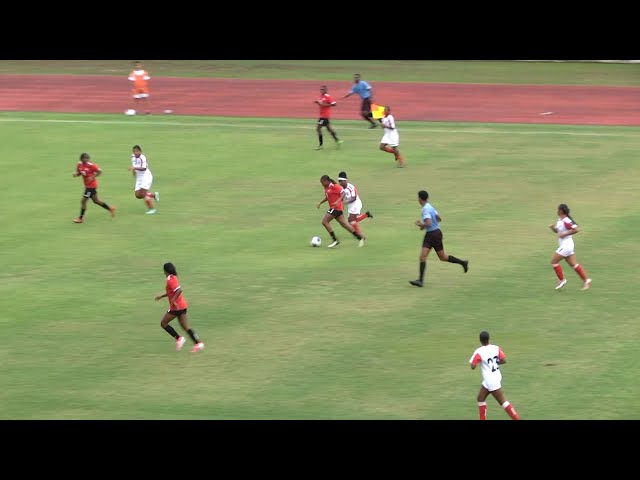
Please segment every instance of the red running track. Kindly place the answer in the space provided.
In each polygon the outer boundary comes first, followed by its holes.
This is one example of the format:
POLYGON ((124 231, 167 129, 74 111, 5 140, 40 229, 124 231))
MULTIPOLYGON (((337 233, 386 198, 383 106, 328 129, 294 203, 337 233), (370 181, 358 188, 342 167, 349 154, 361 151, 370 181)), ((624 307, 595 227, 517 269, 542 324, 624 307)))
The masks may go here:
MULTIPOLYGON (((640 126, 640 87, 630 87, 452 84, 373 82, 376 103, 390 105, 397 121, 476 122, 635 126, 640 126)), ((168 108, 178 115, 298 118, 316 119, 319 108, 312 102, 319 94, 320 81, 181 78, 152 78, 150 106, 152 113, 161 113, 168 108)), ((121 113, 132 107, 129 81, 126 77, 45 75, 2 75, 0 79, 0 111, 86 112, 91 113, 121 113)), ((349 81, 328 83, 329 91, 339 103, 333 112, 333 119, 358 119, 359 99, 355 96, 345 99, 339 98, 352 87, 349 81)))

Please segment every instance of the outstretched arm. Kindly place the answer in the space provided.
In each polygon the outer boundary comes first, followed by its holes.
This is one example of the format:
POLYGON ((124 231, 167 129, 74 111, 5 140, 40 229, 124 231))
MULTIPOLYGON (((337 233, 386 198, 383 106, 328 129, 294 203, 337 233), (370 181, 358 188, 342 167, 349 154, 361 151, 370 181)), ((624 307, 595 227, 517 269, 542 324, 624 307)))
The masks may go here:
POLYGON ((326 197, 317 204, 317 208, 319 209, 322 204, 328 201, 327 197, 325 196, 326 197))

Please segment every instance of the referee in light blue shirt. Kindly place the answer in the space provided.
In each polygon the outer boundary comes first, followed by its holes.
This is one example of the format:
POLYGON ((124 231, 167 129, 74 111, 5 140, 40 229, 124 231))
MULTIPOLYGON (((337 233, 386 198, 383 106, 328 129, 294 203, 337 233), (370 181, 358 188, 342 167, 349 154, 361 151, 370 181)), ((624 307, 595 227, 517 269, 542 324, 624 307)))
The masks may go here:
POLYGON ((361 116, 370 124, 370 128, 376 128, 377 126, 373 119, 373 115, 371 111, 371 104, 373 100, 372 88, 369 83, 361 79, 361 75, 357 72, 354 76, 354 84, 351 90, 341 98, 346 98, 356 93, 361 99, 361 116))
POLYGON ((427 257, 431 250, 434 249, 440 261, 460 264, 466 274, 468 267, 469 261, 460 259, 452 255, 446 255, 443 244, 443 236, 439 226, 442 219, 434 207, 428 202, 429 196, 428 191, 422 190, 418 192, 418 200, 421 206, 421 219, 415 221, 415 225, 426 232, 423 240, 420 258, 419 278, 408 283, 417 287, 423 287, 426 268, 426 263, 427 257))

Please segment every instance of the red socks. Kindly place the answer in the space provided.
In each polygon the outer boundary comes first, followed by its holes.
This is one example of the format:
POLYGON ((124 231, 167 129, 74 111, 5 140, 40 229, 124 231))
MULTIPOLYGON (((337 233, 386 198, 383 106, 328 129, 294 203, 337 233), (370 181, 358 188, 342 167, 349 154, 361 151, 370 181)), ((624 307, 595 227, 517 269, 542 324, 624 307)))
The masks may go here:
MULTIPOLYGON (((519 415, 511 403, 506 400, 502 405, 502 406, 509 416, 514 420, 519 420, 521 419, 519 415)), ((486 402, 478 402, 479 418, 481 420, 487 420, 487 406, 486 402)))
POLYGON ((479 415, 479 419, 482 420, 486 420, 486 416, 487 406, 486 402, 478 402, 479 415))
POLYGON ((579 276, 580 276, 583 281, 587 281, 587 277, 586 273, 580 264, 576 264, 574 267, 574 269, 579 276))
POLYGON ((502 406, 508 414, 513 420, 520 420, 520 417, 511 404, 507 401, 505 401, 502 405, 502 406))
POLYGON ((560 281, 564 280, 564 277, 562 267, 558 264, 553 264, 553 268, 560 281))
MULTIPOLYGON (((580 264, 576 264, 573 268, 583 281, 587 281, 587 275, 583 268, 580 264)), ((564 280, 564 277, 562 267, 558 264, 553 264, 553 268, 557 276, 560 281, 564 280)))

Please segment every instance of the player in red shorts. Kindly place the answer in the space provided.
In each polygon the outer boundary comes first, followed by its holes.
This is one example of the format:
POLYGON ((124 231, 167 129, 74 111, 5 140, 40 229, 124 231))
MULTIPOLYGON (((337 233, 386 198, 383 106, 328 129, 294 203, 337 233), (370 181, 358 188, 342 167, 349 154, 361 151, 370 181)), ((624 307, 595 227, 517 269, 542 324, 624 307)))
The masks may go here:
POLYGON ((343 201, 345 194, 343 188, 336 182, 327 175, 323 175, 320 180, 325 190, 325 197, 317 205, 318 210, 324 202, 329 202, 329 209, 324 215, 322 223, 325 228, 332 238, 333 242, 327 246, 330 248, 336 247, 340 242, 337 238, 330 224, 333 219, 337 219, 341 226, 351 233, 355 237, 359 240, 359 247, 364 246, 365 241, 365 237, 357 233, 344 217, 343 210, 343 201))
POLYGON ((188 333, 194 344, 194 346, 191 352, 197 352, 202 350, 205 345, 199 338, 196 332, 189 326, 187 314, 188 303, 182 294, 182 289, 178 280, 175 266, 171 263, 165 263, 163 267, 166 279, 165 293, 155 297, 156 302, 166 296, 169 300, 169 308, 162 318, 160 325, 169 334, 176 339, 176 349, 180 350, 185 342, 185 337, 179 335, 169 323, 177 317, 183 329, 188 333))
POLYGON ((76 223, 83 223, 88 199, 91 198, 94 204, 97 204, 110 212, 113 218, 115 215, 115 207, 111 207, 107 204, 98 198, 97 190, 98 184, 97 177, 101 175, 102 171, 98 165, 89 161, 91 156, 87 153, 82 153, 76 167, 76 171, 71 175, 74 177, 82 176, 85 188, 81 204, 80 216, 72 221, 76 223))

